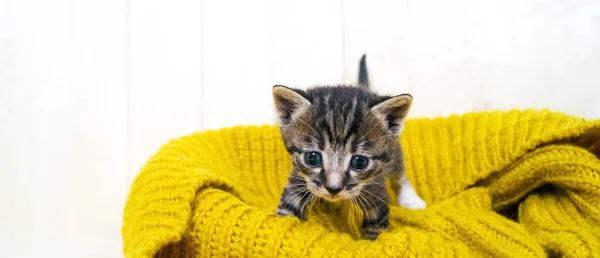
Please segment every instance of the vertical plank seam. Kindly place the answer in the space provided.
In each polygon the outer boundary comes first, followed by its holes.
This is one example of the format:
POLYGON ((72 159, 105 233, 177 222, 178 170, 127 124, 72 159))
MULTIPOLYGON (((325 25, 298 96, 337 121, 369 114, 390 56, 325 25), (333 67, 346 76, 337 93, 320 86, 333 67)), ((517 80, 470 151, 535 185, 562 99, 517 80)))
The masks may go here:
POLYGON ((273 42, 272 53, 272 84, 271 86, 278 84, 277 79, 277 53, 276 49, 277 43, 277 1, 275 0, 271 2, 273 2, 273 15, 272 19, 273 29, 272 33, 273 39, 272 37, 273 42))
POLYGON ((205 15, 204 0, 200 0, 200 12, 201 16, 200 23, 200 43, 201 41, 200 48, 200 67, 201 67, 199 72, 201 77, 200 82, 200 98, 201 102, 199 107, 200 109, 200 130, 205 130, 205 106, 206 108, 205 101, 205 72, 204 74, 205 68, 205 57, 204 52, 205 40, 204 27, 205 15))
POLYGON ((346 66, 345 68, 346 60, 346 43, 345 26, 344 5, 344 0, 340 0, 340 8, 341 28, 341 47, 342 55, 341 53, 342 71, 342 78, 341 82, 347 83, 349 82, 345 82, 346 76, 346 66))
MULTIPOLYGON (((408 24, 407 31, 408 29, 408 38, 407 36, 408 41, 406 43, 406 55, 409 55, 411 48, 411 44, 413 37, 412 32, 413 34, 413 28, 411 27, 412 23, 412 17, 410 5, 410 0, 405 0, 406 2, 406 13, 407 15, 406 20, 407 20, 406 24, 408 24)), ((412 58, 407 58, 408 62, 406 68, 407 66, 407 72, 406 70, 407 75, 406 78, 407 91, 412 91, 413 86, 412 83, 412 61, 413 63, 412 58)))
POLYGON ((131 135, 132 125, 131 82, 131 30, 132 25, 131 20, 131 0, 125 0, 125 25, 126 36, 125 43, 125 65, 126 63, 125 72, 125 81, 126 87, 125 92, 126 98, 126 110, 125 114, 126 120, 126 149, 127 151, 125 159, 126 159, 126 175, 127 179, 126 186, 128 190, 130 186, 134 177, 135 172, 132 168, 132 150, 132 140, 131 135))

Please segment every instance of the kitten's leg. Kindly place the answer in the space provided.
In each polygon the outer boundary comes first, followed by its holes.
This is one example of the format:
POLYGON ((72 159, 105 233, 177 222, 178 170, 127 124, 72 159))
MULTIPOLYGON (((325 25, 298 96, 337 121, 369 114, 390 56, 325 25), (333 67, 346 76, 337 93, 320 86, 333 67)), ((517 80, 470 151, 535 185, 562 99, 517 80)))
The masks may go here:
POLYGON ((398 192, 398 197, 399 205, 407 208, 414 209, 422 209, 426 207, 426 203, 419 197, 405 175, 400 179, 400 188, 398 192))
POLYGON ((277 215, 282 216, 294 216, 303 219, 304 212, 308 202, 312 197, 312 195, 309 191, 306 186, 306 181, 299 179, 295 176, 291 175, 289 179, 289 183, 285 186, 277 211, 277 215))
POLYGON ((389 199, 384 184, 382 185, 370 185, 362 189, 360 194, 356 200, 363 209, 364 218, 362 223, 363 235, 365 239, 375 240, 378 237, 379 233, 387 229, 389 224, 389 206, 388 201, 389 199))

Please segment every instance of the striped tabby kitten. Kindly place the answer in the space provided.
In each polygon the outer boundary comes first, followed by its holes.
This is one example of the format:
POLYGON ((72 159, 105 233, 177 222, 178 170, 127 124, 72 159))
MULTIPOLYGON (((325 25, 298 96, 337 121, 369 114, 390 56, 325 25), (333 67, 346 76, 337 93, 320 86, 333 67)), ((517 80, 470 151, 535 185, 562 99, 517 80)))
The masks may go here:
POLYGON ((359 78, 359 86, 321 86, 312 88, 305 91, 278 85, 273 87, 274 102, 279 115, 281 134, 287 150, 292 156, 293 167, 288 183, 285 187, 276 213, 281 216, 295 216, 302 219, 308 203, 315 197, 329 201, 350 200, 362 207, 364 219, 362 223, 363 238, 375 240, 380 232, 387 229, 389 217, 388 195, 385 186, 385 179, 390 177, 399 195, 399 199, 406 200, 404 206, 423 207, 424 203, 418 199, 416 203, 409 198, 417 196, 407 180, 403 177, 404 169, 401 148, 398 139, 403 127, 403 122, 412 103, 412 97, 407 94, 395 96, 381 96, 370 91, 364 55, 360 61, 359 78))

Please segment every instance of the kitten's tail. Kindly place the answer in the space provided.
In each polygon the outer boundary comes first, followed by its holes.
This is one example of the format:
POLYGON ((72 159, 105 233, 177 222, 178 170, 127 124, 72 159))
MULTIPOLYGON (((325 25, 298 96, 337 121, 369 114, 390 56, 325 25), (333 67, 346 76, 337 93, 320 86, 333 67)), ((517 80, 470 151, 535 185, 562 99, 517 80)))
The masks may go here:
POLYGON ((366 64, 366 54, 363 54, 363 56, 361 58, 359 66, 358 83, 359 86, 364 88, 368 90, 370 88, 369 85, 368 74, 366 64))

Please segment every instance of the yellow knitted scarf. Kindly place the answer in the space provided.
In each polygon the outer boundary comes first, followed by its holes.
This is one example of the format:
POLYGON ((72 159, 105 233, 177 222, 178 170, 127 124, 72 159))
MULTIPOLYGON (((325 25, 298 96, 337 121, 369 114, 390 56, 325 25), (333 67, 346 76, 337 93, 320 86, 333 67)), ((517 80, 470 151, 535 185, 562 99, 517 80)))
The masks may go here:
POLYGON ((198 133, 176 139, 163 146, 144 166, 132 185, 124 211, 122 233, 125 257, 446 257, 544 257, 548 256, 583 257, 600 257, 600 120, 591 121, 547 111, 522 111, 473 113, 445 118, 408 120, 401 140, 405 152, 406 172, 418 193, 429 205, 426 210, 410 210, 397 206, 397 200, 391 199, 390 228, 375 241, 362 240, 356 237, 357 220, 345 212, 315 210, 305 222, 293 217, 279 218, 274 214, 291 166, 276 126, 240 127, 198 133))

